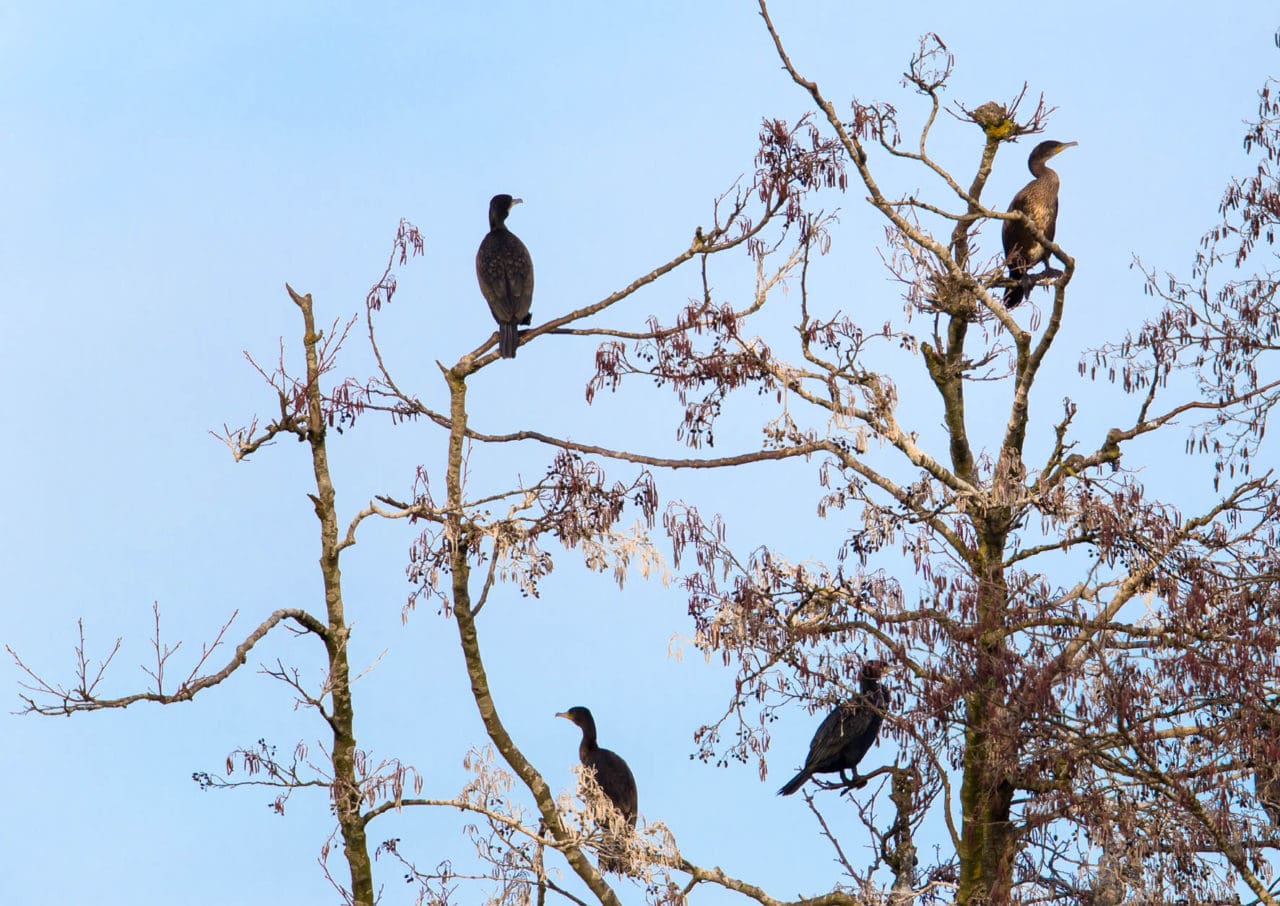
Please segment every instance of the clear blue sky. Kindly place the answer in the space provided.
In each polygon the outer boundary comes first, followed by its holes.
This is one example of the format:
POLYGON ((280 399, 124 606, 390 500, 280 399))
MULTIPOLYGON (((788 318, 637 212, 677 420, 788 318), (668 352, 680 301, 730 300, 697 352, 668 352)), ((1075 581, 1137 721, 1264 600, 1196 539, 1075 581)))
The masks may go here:
MULTIPOLYGON (((11 3, 0 8, 0 377, 7 408, 0 561, 5 576, 2 639, 47 673, 68 677, 77 617, 98 653, 125 636, 108 691, 133 691, 144 679, 152 601, 159 601, 167 633, 194 648, 238 608, 237 635, 278 605, 317 607, 316 538, 303 447, 285 443, 238 466, 206 431, 271 411, 272 401, 240 351, 269 359, 299 331, 282 283, 313 293, 325 320, 357 311, 403 215, 423 228, 428 253, 405 272, 382 336, 402 380, 430 399, 441 394, 434 360, 453 361, 494 329, 475 288, 472 262, 490 195, 506 190, 527 200, 511 220, 538 265, 535 320, 592 302, 684 248, 717 194, 750 167, 761 117, 796 118, 808 100, 783 74, 751 3, 489 4, 464 12, 455 4, 11 3)), ((1065 187, 1059 238, 1080 263, 1045 400, 1108 398, 1075 378, 1076 351, 1098 340, 1098 324, 1135 324, 1147 304, 1130 257, 1183 273, 1229 175, 1246 170, 1239 139, 1264 77, 1280 71, 1274 3, 1178 4, 1153 16, 1124 4, 1070 3, 1034 20, 1046 42, 1011 41, 1026 5, 999 1, 977 9, 959 4, 780 4, 775 16, 795 61, 843 107, 851 96, 893 101, 911 125, 920 110, 897 82, 921 32, 936 31, 958 59, 949 98, 969 105, 1014 96, 1024 82, 1058 108, 1047 135, 1081 144, 1058 160, 1065 187)), ((248 671, 190 704, 52 719, 15 716, 17 670, 5 665, 1 747, 0 897, 10 902, 228 904, 334 902, 314 860, 331 824, 322 797, 296 796, 283 819, 268 811, 266 792, 200 793, 190 772, 218 769, 229 749, 266 737, 284 749, 321 733, 281 687, 248 671)), ((596 710, 603 742, 627 756, 640 782, 642 811, 670 824, 693 859, 720 865, 781 895, 826 891, 838 875, 801 802, 772 795, 801 757, 818 718, 799 709, 775 726, 769 777, 690 762, 693 729, 720 714, 732 674, 697 657, 669 658, 669 639, 692 632, 679 590, 636 581, 622 593, 563 554, 539 601, 508 592, 486 612, 485 641, 494 688, 507 722, 557 789, 568 784, 578 739, 553 713, 579 703, 596 710)), ((388 653, 357 689, 361 746, 417 765, 432 796, 456 791, 464 752, 484 736, 464 682, 453 627, 426 608, 401 625, 407 528, 372 525, 344 562, 358 664, 388 653)), ((671 407, 647 406, 638 425, 619 401, 581 405, 592 354, 582 341, 547 336, 476 382, 473 419, 484 430, 547 424, 622 444, 675 434, 671 407), (503 388, 518 367, 518 394, 503 388)), ((339 502, 347 515, 375 493, 405 493, 418 462, 439 470, 443 435, 421 426, 392 431, 370 419, 335 444, 339 502)), ((769 527, 794 518, 798 550, 829 551, 839 528, 813 522, 814 476, 804 469, 768 518, 745 506, 734 484, 682 477, 661 488, 728 513, 743 546, 771 541, 769 527)), ((901 312, 896 290, 868 245, 881 231, 854 191, 843 197, 839 253, 825 266, 858 282, 845 305, 876 324, 901 312)), ((373 826, 374 841, 393 836, 426 866, 465 850, 454 816, 418 811, 373 826)), ((638 324, 651 309, 669 311, 694 290, 692 271, 642 294, 609 325, 638 324)), ((1026 181, 1025 146, 1001 156, 988 198, 1002 204, 1026 181)), ((317 675, 315 645, 281 636, 254 654, 252 665, 279 657, 317 675)), ((482 455, 495 486, 514 470, 540 475, 545 453, 482 455)), ((946 164, 973 160, 972 136, 944 120, 937 150, 946 164)), ((413 902, 395 866, 382 866, 385 904, 413 902)), ((891 191, 933 190, 912 173, 891 191)))

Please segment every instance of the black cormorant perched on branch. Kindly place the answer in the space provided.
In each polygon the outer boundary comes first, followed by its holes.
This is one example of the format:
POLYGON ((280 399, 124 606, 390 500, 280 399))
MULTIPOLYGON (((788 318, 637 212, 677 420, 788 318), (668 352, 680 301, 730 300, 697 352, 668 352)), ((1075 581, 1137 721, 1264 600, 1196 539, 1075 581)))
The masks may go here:
MULTIPOLYGON (((1032 151, 1028 160, 1028 167, 1035 178, 1016 194, 1009 207, 1010 213, 1021 212, 1031 219, 1047 239, 1054 240, 1059 207, 1059 190, 1060 182, 1057 172, 1047 166, 1047 159, 1078 143, 1051 141, 1040 142, 1032 151)), ((1049 250, 1019 218, 1018 220, 1004 220, 1002 235, 1009 278, 1018 281, 1017 285, 1006 288, 1003 303, 1006 309, 1011 309, 1021 303, 1034 285, 1034 279, 1029 272, 1032 267, 1044 262, 1048 271, 1049 250)))
POLYGON ((870 660, 863 665, 860 677, 860 694, 833 709, 819 727, 813 737, 803 769, 777 792, 780 796, 790 795, 798 791, 814 774, 839 772, 843 781, 853 786, 858 780, 857 766, 876 739, 889 703, 888 691, 879 683, 887 668, 886 661, 870 660), (846 769, 854 772, 851 780, 844 777, 846 769))
POLYGON ((481 242, 476 258, 476 270, 480 288, 498 325, 500 356, 514 359, 519 342, 517 325, 531 324, 530 310, 534 284, 532 259, 524 243, 506 228, 505 222, 513 206, 523 200, 502 193, 491 199, 489 207, 489 232, 481 242))
POLYGON ((585 707, 577 706, 555 715, 570 720, 583 730, 579 753, 581 763, 593 771, 595 780, 601 791, 620 815, 626 826, 621 825, 616 817, 602 821, 606 839, 601 849, 599 863, 600 871, 626 873, 628 861, 623 854, 623 846, 620 841, 637 825, 638 797, 635 780, 626 762, 614 752, 598 746, 596 726, 591 712, 585 707))

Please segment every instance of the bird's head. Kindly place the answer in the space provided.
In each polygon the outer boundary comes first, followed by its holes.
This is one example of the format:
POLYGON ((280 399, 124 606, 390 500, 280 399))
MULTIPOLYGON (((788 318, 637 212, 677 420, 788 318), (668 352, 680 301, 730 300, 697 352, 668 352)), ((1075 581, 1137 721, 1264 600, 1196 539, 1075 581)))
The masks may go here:
POLYGON ((513 197, 508 194, 498 194, 491 199, 489 207, 489 217, 491 228, 503 223, 506 219, 514 205, 522 203, 522 199, 513 197))
POLYGON ((1037 145, 1031 152, 1028 163, 1033 167, 1036 163, 1045 161, 1070 147, 1078 145, 1077 141, 1065 142, 1053 140, 1047 140, 1037 145))
POLYGON ((861 671, 861 679, 865 681, 879 681, 884 675, 890 671, 890 663, 881 659, 873 659, 864 662, 861 671))
POLYGON ((564 718, 569 720, 580 727, 584 727, 594 722, 591 713, 586 707, 579 706, 575 706, 564 712, 560 712, 555 715, 558 718, 564 718))

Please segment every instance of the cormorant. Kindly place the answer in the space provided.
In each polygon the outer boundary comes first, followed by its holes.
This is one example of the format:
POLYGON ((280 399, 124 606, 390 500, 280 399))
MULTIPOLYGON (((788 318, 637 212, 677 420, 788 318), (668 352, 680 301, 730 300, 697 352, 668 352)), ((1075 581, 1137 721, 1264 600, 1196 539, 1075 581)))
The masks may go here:
POLYGON ((531 324, 530 310, 534 284, 532 259, 524 243, 506 228, 505 222, 513 206, 523 201, 506 194, 498 194, 489 203, 489 231, 479 246, 476 258, 476 271, 480 288, 498 325, 500 356, 514 359, 519 342, 517 325, 531 324))
POLYGON ((627 764, 619 755, 598 745, 596 726, 591 712, 586 707, 576 706, 565 712, 557 713, 556 717, 568 719, 582 729, 582 738, 579 748, 580 762, 594 773, 595 780, 601 791, 620 815, 625 826, 620 825, 616 817, 604 819, 605 841, 601 849, 599 865, 601 871, 625 873, 628 862, 622 853, 623 847, 618 841, 637 825, 638 798, 635 780, 627 764))
MULTIPOLYGON (((1032 220, 1047 239, 1053 240, 1059 208, 1059 190, 1060 182, 1057 172, 1047 166, 1047 159, 1078 143, 1051 141, 1040 142, 1032 151, 1028 160, 1028 167, 1035 178, 1017 193, 1010 204, 1009 212, 1023 212, 1032 220)), ((1006 309, 1011 309, 1021 303, 1034 285, 1034 279, 1028 271, 1041 262, 1048 268, 1049 249, 1038 240, 1021 220, 1004 220, 1002 238, 1009 278, 1018 281, 1017 285, 1006 288, 1003 303, 1006 309)))
POLYGON ((860 694, 833 709, 819 727, 812 739, 804 768, 777 792, 780 796, 790 795, 798 791, 814 774, 839 772, 843 781, 853 785, 857 780, 857 766, 876 739, 889 703, 888 691, 879 683, 888 665, 882 660, 870 660, 863 665, 860 676, 860 694), (851 780, 844 777, 845 770, 852 770, 854 775, 851 780))

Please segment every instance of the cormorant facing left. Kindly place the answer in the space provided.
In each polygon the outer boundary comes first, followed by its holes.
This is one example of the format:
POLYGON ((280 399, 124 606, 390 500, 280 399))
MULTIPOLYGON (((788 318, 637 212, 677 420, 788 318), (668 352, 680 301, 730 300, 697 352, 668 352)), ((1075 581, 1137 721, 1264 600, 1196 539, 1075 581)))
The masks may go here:
POLYGON ((504 358, 515 358, 519 341, 517 325, 531 324, 530 310, 534 284, 534 275, 531 257, 524 243, 506 228, 505 222, 513 206, 523 201, 506 194, 498 194, 491 199, 489 207, 489 232, 481 242, 476 257, 476 272, 481 291, 498 325, 500 355, 504 358))
POLYGON ((840 772, 842 782, 853 784, 858 780, 857 766, 874 742, 889 704, 888 691, 879 683, 888 666, 883 660, 870 660, 863 665, 860 677, 860 694, 836 707, 824 720, 813 737, 805 763, 801 771, 777 792, 786 797, 796 792, 815 774, 840 772), (845 779, 845 770, 853 771, 853 780, 845 779))
POLYGON ((580 762, 594 772, 595 780, 601 791, 621 816, 624 826, 615 817, 604 821, 605 843, 600 849, 599 870, 618 873, 626 872, 628 861, 623 854, 622 840, 637 825, 638 797, 635 780, 627 764, 619 755, 598 745, 596 726, 591 712, 585 707, 577 706, 555 715, 570 720, 582 730, 582 738, 579 748, 580 762))
MULTIPOLYGON (((1022 212, 1030 218, 1049 241, 1054 239, 1059 208, 1059 175, 1046 165, 1047 160, 1069 147, 1076 146, 1077 142, 1050 141, 1040 142, 1032 151, 1028 160, 1028 167, 1035 178, 1016 194, 1010 205, 1009 212, 1022 212)), ((1039 241, 1020 219, 1003 221, 1002 238, 1009 278, 1018 281, 1017 285, 1006 288, 1003 303, 1006 309, 1011 309, 1021 303, 1034 285, 1034 279, 1028 271, 1042 262, 1048 268, 1049 249, 1039 241)))

